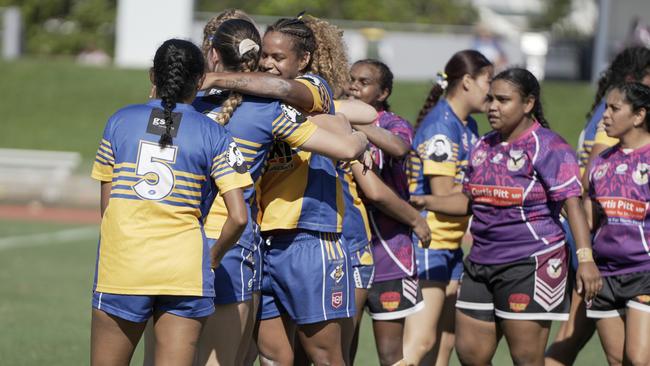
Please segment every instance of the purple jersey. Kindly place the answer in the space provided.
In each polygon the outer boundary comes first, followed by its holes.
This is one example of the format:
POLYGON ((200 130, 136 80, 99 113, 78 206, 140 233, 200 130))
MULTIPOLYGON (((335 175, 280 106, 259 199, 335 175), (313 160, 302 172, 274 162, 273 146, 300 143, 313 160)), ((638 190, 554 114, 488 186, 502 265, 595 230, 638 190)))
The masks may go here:
POLYGON ((498 132, 490 132, 479 141, 471 154, 470 165, 462 190, 472 201, 473 216, 470 228, 474 241, 469 257, 471 261, 481 264, 501 264, 516 261, 564 245, 564 234, 558 217, 564 201, 570 197, 580 197, 582 188, 579 177, 579 170, 575 152, 560 136, 536 123, 512 143, 503 142, 498 132))
MULTIPOLYGON (((374 207, 370 207, 368 211, 372 232, 373 254, 375 265, 375 281, 385 281, 412 276, 415 272, 415 261, 413 244, 411 238, 411 227, 395 220, 374 207)), ((379 169, 378 173, 383 182, 391 188, 404 200, 408 200, 409 196, 408 180, 405 167, 407 156, 400 159, 384 154, 381 150, 374 148, 373 153, 376 165, 379 169)), ((385 129, 398 136, 410 147, 414 133, 413 129, 407 121, 390 112, 380 111, 378 118, 377 126, 385 129)))
POLYGON ((607 276, 644 271, 650 271, 650 250, 648 246, 650 235, 650 220, 648 215, 650 196, 650 187, 648 177, 650 166, 650 144, 627 153, 616 144, 595 159, 589 176, 590 184, 590 194, 593 204, 597 206, 602 214, 601 225, 594 237, 593 246, 596 262, 602 274, 607 276))

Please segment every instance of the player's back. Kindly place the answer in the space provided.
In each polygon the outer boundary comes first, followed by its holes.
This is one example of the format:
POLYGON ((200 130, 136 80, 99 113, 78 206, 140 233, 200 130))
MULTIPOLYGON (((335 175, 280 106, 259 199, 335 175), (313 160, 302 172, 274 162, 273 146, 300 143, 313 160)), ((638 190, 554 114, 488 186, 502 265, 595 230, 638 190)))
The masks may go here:
POLYGON ((159 100, 153 100, 146 104, 130 106, 117 111, 107 123, 93 170, 92 177, 105 182, 112 182, 110 199, 102 221, 99 261, 97 271, 97 291, 127 294, 160 294, 209 296, 211 286, 206 286, 204 279, 209 277, 209 258, 203 236, 201 221, 204 207, 208 207, 216 192, 214 178, 222 188, 236 185, 236 176, 223 158, 229 152, 222 148, 230 139, 226 131, 186 104, 177 104, 172 114, 173 125, 171 129, 172 143, 162 149, 159 143, 160 137, 166 129, 162 106, 159 100))

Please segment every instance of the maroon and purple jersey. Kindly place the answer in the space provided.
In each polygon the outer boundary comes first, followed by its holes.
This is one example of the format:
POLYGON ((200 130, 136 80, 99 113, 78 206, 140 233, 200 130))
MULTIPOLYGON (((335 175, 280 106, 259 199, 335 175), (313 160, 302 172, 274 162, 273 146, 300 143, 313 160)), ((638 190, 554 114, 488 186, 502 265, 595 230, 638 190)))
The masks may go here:
MULTIPOLYGON (((408 277, 415 273, 415 261, 413 244, 411 238, 411 227, 395 220, 374 207, 369 207, 368 214, 372 231, 373 254, 375 265, 375 281, 384 281, 408 277)), ((384 183, 392 189, 403 199, 408 201, 409 197, 408 179, 405 167, 407 156, 398 159, 384 153, 373 146, 373 157, 378 170, 378 174, 384 183)), ((380 110, 377 122, 377 126, 385 129, 398 136, 410 147, 414 132, 409 122, 390 112, 380 110)))
POLYGON ((558 217, 564 201, 570 197, 579 197, 582 191, 576 154, 560 136, 536 123, 510 144, 501 140, 500 134, 495 131, 488 133, 477 143, 471 155, 470 164, 463 186, 463 192, 471 198, 473 216, 470 229, 474 240, 469 256, 470 261, 481 264, 503 264, 523 259, 564 245, 564 234, 558 217))
POLYGON ((648 177, 650 166, 650 144, 632 151, 626 151, 617 145, 606 150, 593 162, 589 177, 590 183, 590 194, 593 204, 599 208, 601 213, 601 225, 593 238, 593 248, 596 262, 602 274, 606 276, 645 271, 650 271, 650 250, 648 246, 650 235, 649 203, 650 199, 650 189, 648 177))

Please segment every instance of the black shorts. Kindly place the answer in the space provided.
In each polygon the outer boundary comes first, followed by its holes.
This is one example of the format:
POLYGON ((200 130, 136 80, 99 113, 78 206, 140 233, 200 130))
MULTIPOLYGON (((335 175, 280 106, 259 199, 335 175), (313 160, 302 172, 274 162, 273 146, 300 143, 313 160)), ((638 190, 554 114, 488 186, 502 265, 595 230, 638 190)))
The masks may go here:
POLYGON ((392 320, 401 319, 424 308, 424 304, 421 290, 419 286, 417 278, 404 278, 379 282, 374 282, 369 290, 366 305, 371 318, 375 320, 392 320))
POLYGON ((464 263, 464 272, 461 280, 456 307, 462 312, 476 319, 494 322, 495 316, 504 319, 527 320, 567 320, 569 315, 570 299, 570 288, 567 284, 568 280, 568 260, 566 248, 562 247, 515 262, 495 265, 483 265, 474 263, 466 259, 464 263))
POLYGON ((593 300, 587 311, 588 318, 605 318, 618 317, 624 314, 627 307, 647 312, 650 312, 650 272, 639 272, 627 274, 603 277, 603 288, 593 300))

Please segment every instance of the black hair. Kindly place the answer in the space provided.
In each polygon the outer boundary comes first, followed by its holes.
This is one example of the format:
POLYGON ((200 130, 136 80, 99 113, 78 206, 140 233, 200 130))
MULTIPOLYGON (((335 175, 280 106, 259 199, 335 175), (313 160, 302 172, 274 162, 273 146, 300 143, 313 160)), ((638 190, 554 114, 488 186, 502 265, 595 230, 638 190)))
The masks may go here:
POLYGON ((493 65, 483 54, 475 50, 463 50, 454 54, 447 63, 444 70, 444 75, 438 76, 443 78, 448 85, 444 88, 435 81, 416 120, 416 130, 424 118, 437 103, 445 91, 455 90, 454 89, 462 79, 464 75, 469 74, 472 78, 476 78, 483 72, 486 67, 492 67, 493 65))
POLYGON ((387 100, 390 95, 391 95, 393 87, 393 74, 389 67, 384 63, 378 60, 372 59, 364 59, 355 62, 352 66, 360 64, 370 65, 376 68, 379 73, 379 86, 382 91, 387 89, 388 94, 385 100, 381 102, 382 109, 390 112, 390 106, 387 100))
POLYGON ((615 89, 619 90, 624 96, 625 103, 630 104, 632 111, 637 113, 640 109, 644 109, 646 113, 644 123, 646 131, 650 132, 650 87, 638 82, 619 83, 609 90, 615 89))
POLYGON ((308 52, 312 55, 305 69, 309 69, 311 65, 317 46, 316 38, 314 33, 310 27, 309 28, 303 19, 300 15, 295 18, 282 18, 278 20, 273 24, 268 26, 265 33, 274 32, 278 32, 292 37, 293 43, 293 50, 300 56, 301 56, 308 52))
POLYGON ((591 118, 596 106, 600 104, 606 93, 612 86, 630 81, 640 82, 646 76, 650 73, 650 49, 643 47, 629 47, 620 52, 614 59, 608 68, 602 73, 598 83, 598 89, 593 103, 589 113, 587 114, 587 118, 591 118))
MULTIPOLYGON (((212 39, 212 47, 219 55, 220 61, 228 71, 237 72, 251 72, 256 70, 258 66, 261 48, 261 38, 256 26, 247 20, 239 19, 231 19, 223 22, 217 29, 212 39)), ((221 110, 217 116, 216 121, 223 125, 227 124, 234 111, 241 103, 243 98, 241 94, 232 91, 229 96, 221 105, 221 110)))
POLYGON ((544 116, 541 100, 541 90, 539 82, 531 72, 522 68, 511 68, 503 71, 493 78, 493 82, 497 80, 504 80, 517 87, 522 98, 523 99, 530 97, 534 98, 534 105, 530 113, 532 117, 536 119, 543 127, 550 128, 549 125, 544 116))
POLYGON ((200 49, 191 42, 178 39, 168 39, 156 51, 152 68, 157 94, 161 99, 164 112, 164 116, 166 131, 161 135, 159 143, 162 148, 173 143, 171 133, 173 123, 172 112, 178 102, 186 100, 191 97, 196 90, 198 82, 204 73, 205 62, 200 49))

